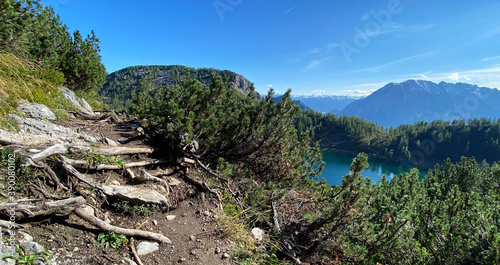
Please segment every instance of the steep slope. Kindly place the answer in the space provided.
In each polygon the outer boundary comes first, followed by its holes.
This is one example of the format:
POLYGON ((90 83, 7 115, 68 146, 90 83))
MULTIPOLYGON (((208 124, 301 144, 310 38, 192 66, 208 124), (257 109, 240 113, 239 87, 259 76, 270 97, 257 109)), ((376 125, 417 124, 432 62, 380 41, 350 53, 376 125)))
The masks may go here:
MULTIPOLYGON (((198 80, 206 85, 210 85, 212 73, 223 76, 227 76, 235 89, 245 94, 249 93, 252 83, 244 77, 228 70, 221 70, 210 68, 201 68, 197 69, 179 65, 160 66, 136 66, 128 67, 110 74, 106 78, 105 83, 99 92, 110 106, 119 111, 123 110, 131 99, 132 91, 140 86, 140 79, 147 76, 153 76, 154 82, 158 85, 181 85, 184 77, 188 71, 191 77, 198 80)), ((263 98, 261 95, 256 92, 258 98, 263 98)))
POLYGON ((500 107, 496 103, 500 98, 500 90, 463 83, 452 84, 452 83, 441 82, 438 84, 428 81, 420 80, 408 80, 400 83, 390 83, 376 91, 369 96, 351 103, 340 112, 341 115, 346 115, 360 117, 387 127, 394 127, 404 124, 410 124, 420 121, 430 121, 438 119, 449 120, 464 118, 483 117, 494 118, 500 116, 500 107))

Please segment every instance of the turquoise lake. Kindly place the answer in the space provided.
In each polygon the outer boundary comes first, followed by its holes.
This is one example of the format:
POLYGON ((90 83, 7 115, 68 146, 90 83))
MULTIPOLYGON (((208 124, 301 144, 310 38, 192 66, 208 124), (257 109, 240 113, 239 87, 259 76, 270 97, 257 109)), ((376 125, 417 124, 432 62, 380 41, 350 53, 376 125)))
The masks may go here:
MULTIPOLYGON (((352 162, 354 157, 327 152, 323 152, 323 159, 326 163, 325 167, 322 173, 319 177, 325 179, 329 185, 340 185, 342 182, 343 176, 349 173, 349 168, 352 162)), ((410 172, 410 168, 399 167, 383 163, 379 163, 373 162, 369 160, 369 167, 363 171, 361 175, 364 177, 369 177, 372 181, 372 183, 376 183, 381 176, 385 175, 388 180, 392 179, 396 175, 402 174, 403 173, 410 172)), ((423 177, 427 173, 421 171, 419 176, 423 177)))

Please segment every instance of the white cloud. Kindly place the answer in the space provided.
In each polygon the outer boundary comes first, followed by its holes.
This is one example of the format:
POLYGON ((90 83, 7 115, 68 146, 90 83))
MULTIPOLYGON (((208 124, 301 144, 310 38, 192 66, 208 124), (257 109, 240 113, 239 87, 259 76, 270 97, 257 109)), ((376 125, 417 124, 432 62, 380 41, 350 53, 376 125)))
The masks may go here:
POLYGON ((457 72, 450 74, 448 77, 450 80, 458 82, 459 81, 462 79, 464 79, 468 81, 472 81, 473 80, 466 75, 462 74, 461 74, 457 72))
POLYGON ((306 67, 306 70, 308 70, 316 67, 321 64, 321 61, 319 60, 315 60, 311 61, 306 67))
POLYGON ((420 74, 420 76, 427 80, 429 80, 431 79, 424 74, 420 74))
POLYGON ((321 96, 326 94, 326 91, 324 90, 313 90, 315 91, 310 91, 312 92, 306 94, 304 95, 311 96, 321 96))
POLYGON ((266 84, 266 87, 271 88, 273 87, 272 84, 268 84, 267 86, 266 84))
POLYGON ((359 98, 363 98, 370 95, 371 94, 378 89, 377 87, 377 89, 361 90, 345 90, 340 92, 339 95, 350 96, 348 97, 359 98))
POLYGON ((487 61, 496 60, 500 59, 500 56, 493 56, 495 57, 491 57, 482 59, 482 61, 487 61))
POLYGON ((493 28, 487 31, 483 34, 483 37, 486 38, 492 37, 498 34, 500 34, 500 27, 495 27, 497 28, 493 28))
POLYGON ((453 73, 449 75, 448 78, 453 81, 458 81, 460 79, 459 74, 460 73, 453 73))

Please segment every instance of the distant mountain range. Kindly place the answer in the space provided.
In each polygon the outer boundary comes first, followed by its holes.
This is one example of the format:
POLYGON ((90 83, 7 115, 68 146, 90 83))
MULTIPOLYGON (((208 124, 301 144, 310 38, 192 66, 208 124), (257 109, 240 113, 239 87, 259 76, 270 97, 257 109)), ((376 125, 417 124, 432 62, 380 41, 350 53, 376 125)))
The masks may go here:
POLYGON ((418 121, 430 121, 440 119, 444 120, 465 119, 476 117, 496 118, 500 117, 500 90, 463 83, 451 83, 441 82, 438 84, 428 81, 420 80, 408 80, 400 83, 390 83, 379 89, 363 99, 356 100, 345 107, 339 114, 342 115, 354 116, 365 119, 386 127, 394 127, 404 124, 412 124, 418 121))
MULTIPOLYGON (((329 113, 338 114, 344 108, 351 103, 360 98, 359 97, 328 95, 315 96, 313 95, 292 95, 291 97, 299 107, 303 110, 309 110, 311 109, 325 113, 329 113)), ((280 102, 282 95, 277 95, 275 98, 277 102, 280 102)))

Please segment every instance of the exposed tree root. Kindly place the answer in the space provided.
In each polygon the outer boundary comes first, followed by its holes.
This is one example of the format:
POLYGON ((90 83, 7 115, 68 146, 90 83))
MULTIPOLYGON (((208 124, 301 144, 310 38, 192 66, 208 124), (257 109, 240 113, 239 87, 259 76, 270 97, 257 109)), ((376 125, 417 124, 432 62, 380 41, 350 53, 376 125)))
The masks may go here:
POLYGON ((142 161, 126 163, 125 165, 109 165, 105 164, 93 165, 87 161, 83 160, 77 160, 66 158, 65 159, 66 163, 77 168, 85 169, 98 170, 117 170, 136 167, 140 167, 160 164, 167 163, 168 161, 161 159, 152 160, 146 161, 142 161))
POLYGON ((132 229, 128 229, 115 226, 107 223, 91 214, 89 213, 93 213, 93 209, 89 206, 83 205, 73 211, 78 215, 78 216, 91 224, 96 227, 104 231, 108 231, 127 236, 134 237, 140 237, 149 239, 157 241, 163 243, 167 244, 171 244, 172 242, 170 239, 160 234, 151 232, 132 229))
POLYGON ((39 216, 56 215, 62 216, 71 214, 76 208, 82 205, 85 201, 84 197, 78 196, 80 197, 70 198, 62 200, 46 202, 41 205, 36 205, 22 204, 18 202, 10 203, 0 203, 0 210, 4 212, 8 212, 15 211, 16 218, 20 219, 29 217, 30 218, 39 216))
POLYGON ((209 192, 215 195, 216 195, 217 198, 219 203, 218 204, 218 208, 221 210, 223 210, 222 204, 222 200, 219 192, 209 187, 207 183, 201 181, 193 177, 188 174, 185 174, 184 177, 187 181, 191 183, 195 186, 204 191, 209 192))
POLYGON ((75 151, 92 151, 98 154, 105 155, 118 155, 139 154, 149 154, 153 153, 156 149, 149 147, 118 147, 100 148, 96 148, 88 146, 73 146, 75 147, 70 147, 70 150, 74 152, 75 151))

